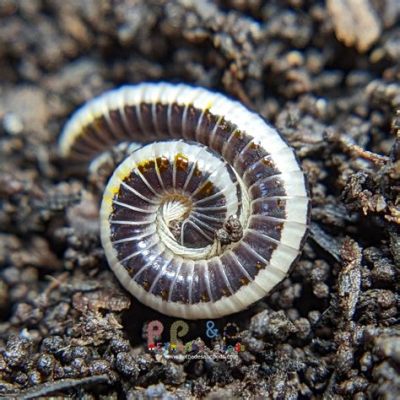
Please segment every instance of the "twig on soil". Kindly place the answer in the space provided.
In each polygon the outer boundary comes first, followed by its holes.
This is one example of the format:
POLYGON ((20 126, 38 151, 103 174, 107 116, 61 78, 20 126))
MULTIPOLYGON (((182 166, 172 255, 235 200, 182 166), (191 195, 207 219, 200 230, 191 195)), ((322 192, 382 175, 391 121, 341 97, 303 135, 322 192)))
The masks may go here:
POLYGON ((79 386, 86 385, 102 383, 108 383, 109 379, 107 375, 99 375, 78 379, 62 379, 54 382, 41 384, 23 391, 11 393, 8 393, 5 397, 1 396, 0 399, 11 399, 26 400, 35 398, 41 396, 45 396, 58 391, 71 389, 79 386))
POLYGON ((376 165, 381 166, 385 164, 389 161, 389 157, 372 152, 366 150, 352 142, 348 136, 343 135, 338 132, 329 131, 326 133, 328 140, 336 142, 341 146, 343 150, 349 153, 353 156, 362 158, 372 162, 372 163, 376 165))

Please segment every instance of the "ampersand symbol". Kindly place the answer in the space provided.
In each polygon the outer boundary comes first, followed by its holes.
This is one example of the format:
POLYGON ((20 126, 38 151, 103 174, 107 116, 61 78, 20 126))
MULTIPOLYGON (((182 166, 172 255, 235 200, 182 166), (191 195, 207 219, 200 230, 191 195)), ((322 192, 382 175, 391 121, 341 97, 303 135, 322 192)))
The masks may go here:
POLYGON ((150 321, 147 326, 147 342, 148 348, 154 348, 155 339, 156 340, 158 340, 161 336, 162 333, 164 329, 163 325, 160 321, 156 320, 152 321, 150 321))
POLYGON ((206 334, 209 339, 217 337, 219 334, 218 329, 215 328, 215 323, 212 321, 207 321, 206 326, 207 327, 206 334))
POLYGON ((186 335, 188 333, 189 329, 189 325, 185 322, 181 320, 177 320, 171 325, 170 332, 170 340, 171 344, 175 344, 176 346, 177 341, 177 337, 182 337, 186 335))

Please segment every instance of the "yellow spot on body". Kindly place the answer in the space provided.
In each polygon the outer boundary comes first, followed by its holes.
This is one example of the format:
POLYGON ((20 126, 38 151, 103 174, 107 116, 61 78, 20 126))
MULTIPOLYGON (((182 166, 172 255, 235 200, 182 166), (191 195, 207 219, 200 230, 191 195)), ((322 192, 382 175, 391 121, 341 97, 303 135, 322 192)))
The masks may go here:
POLYGON ((249 282, 248 278, 244 277, 240 279, 240 282, 242 286, 246 286, 249 282))
POLYGON ((111 198, 112 199, 118 194, 120 190, 120 186, 118 185, 113 185, 109 188, 108 193, 108 194, 111 198))
POLYGON ((121 183, 123 181, 132 173, 133 168, 127 166, 122 163, 111 179, 104 193, 103 198, 104 206, 105 204, 108 215, 112 212, 112 208, 113 200, 116 198, 120 191, 121 183))
POLYGON ((115 174, 121 181, 124 181, 127 177, 131 175, 135 168, 137 168, 136 162, 131 164, 125 162, 119 166, 115 174))
POLYGON ((221 291, 223 296, 227 296, 231 293, 225 288, 223 288, 221 291))
POLYGON ((193 173, 194 175, 194 176, 198 177, 202 175, 201 171, 198 167, 196 162, 196 165, 193 173))
POLYGON ((239 130, 237 130, 234 132, 234 136, 235 138, 240 140, 243 139, 243 133, 239 130))
POLYGON ((207 293, 203 293, 200 297, 200 301, 203 302, 209 302, 210 300, 210 299, 207 293))
POLYGON ((143 174, 147 173, 148 172, 155 167, 155 161, 153 160, 148 160, 150 159, 140 162, 137 166, 138 170, 143 174))
POLYGON ((112 201, 117 193, 118 194, 120 190, 120 184, 115 182, 111 182, 107 187, 105 192, 104 193, 103 198, 107 201, 113 202, 112 201))
POLYGON ((115 193, 112 192, 114 191, 106 191, 103 196, 103 205, 102 203, 103 211, 107 214, 105 215, 110 215, 112 212, 112 206, 115 193))
POLYGON ((214 186, 211 181, 207 181, 201 188, 199 191, 199 195, 201 195, 205 197, 210 195, 213 191, 214 186))
POLYGON ((169 167, 169 161, 167 157, 163 156, 161 157, 157 157, 156 160, 156 164, 160 173, 162 173, 166 171, 169 167))
POLYGON ((178 153, 175 157, 175 164, 178 170, 183 171, 187 171, 189 161, 187 156, 181 153, 178 153))
MULTIPOLYGON (((106 127, 105 120, 104 116, 100 116, 93 120, 92 124, 93 124, 95 130, 100 131, 105 131, 106 133, 106 127)), ((85 129, 88 129, 89 127, 90 126, 86 126, 85 129)))
POLYGON ((270 167, 270 168, 274 166, 274 165, 271 159, 267 157, 265 157, 262 159, 262 163, 268 167, 270 167))
POLYGON ((162 290, 160 294, 163 300, 167 300, 168 298, 168 290, 162 290))
POLYGON ((252 142, 250 145, 250 147, 252 150, 256 150, 260 148, 260 145, 257 143, 252 142))
POLYGON ((211 100, 209 100, 206 104, 204 108, 206 111, 209 111, 213 105, 215 103, 211 100))

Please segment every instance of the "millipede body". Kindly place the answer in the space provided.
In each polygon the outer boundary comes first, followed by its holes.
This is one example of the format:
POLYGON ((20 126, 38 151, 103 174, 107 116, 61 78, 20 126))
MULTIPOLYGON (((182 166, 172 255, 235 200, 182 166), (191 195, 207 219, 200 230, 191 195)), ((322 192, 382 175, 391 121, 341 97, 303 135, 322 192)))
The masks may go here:
POLYGON ((123 286, 143 303, 165 314, 187 319, 216 318, 242 310, 269 293, 287 274, 303 245, 309 217, 309 200, 305 179, 293 151, 274 128, 238 102, 205 89, 182 84, 144 83, 111 90, 88 102, 74 114, 66 125, 60 139, 60 153, 74 164, 87 164, 117 144, 125 143, 133 148, 125 160, 116 168, 105 189, 101 206, 101 239, 109 265, 123 286))

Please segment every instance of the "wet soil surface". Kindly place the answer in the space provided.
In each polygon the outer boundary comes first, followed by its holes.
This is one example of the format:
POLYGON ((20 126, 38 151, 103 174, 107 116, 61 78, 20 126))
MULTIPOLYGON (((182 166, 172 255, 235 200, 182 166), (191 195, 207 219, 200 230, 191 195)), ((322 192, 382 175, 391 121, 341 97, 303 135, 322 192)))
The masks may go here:
POLYGON ((346 398, 400 398, 399 270, 400 262, 400 3, 396 0, 281 1, 241 0, 138 0, 126 1, 2 0, 0 8, 0 398, 29 398, 52 396, 71 398, 187 399, 346 398), (295 149, 309 180, 312 202, 311 232, 302 254, 290 275, 273 294, 246 311, 214 322, 211 330, 206 321, 187 321, 190 329, 183 342, 196 341, 190 351, 178 350, 174 357, 147 349, 146 323, 157 319, 165 326, 161 342, 168 342, 170 327, 174 320, 144 307, 122 289, 108 267, 98 237, 98 194, 84 177, 67 177, 55 147, 61 129, 70 114, 87 99, 121 84, 160 80, 186 82, 218 90, 240 100, 272 122, 295 149), (213 337, 216 328, 222 335, 213 337))

